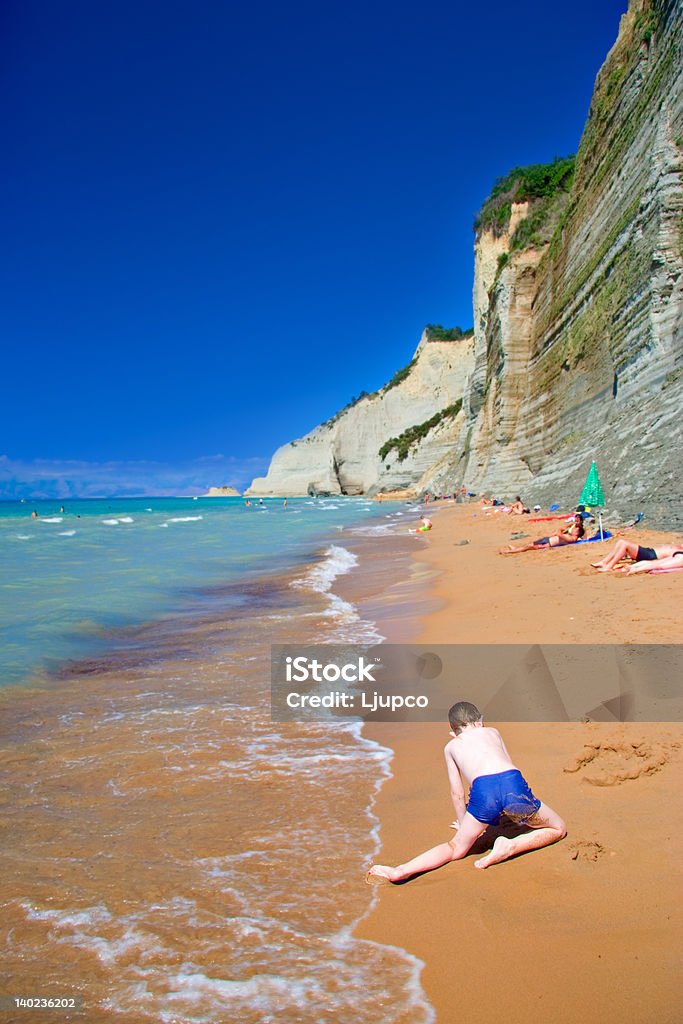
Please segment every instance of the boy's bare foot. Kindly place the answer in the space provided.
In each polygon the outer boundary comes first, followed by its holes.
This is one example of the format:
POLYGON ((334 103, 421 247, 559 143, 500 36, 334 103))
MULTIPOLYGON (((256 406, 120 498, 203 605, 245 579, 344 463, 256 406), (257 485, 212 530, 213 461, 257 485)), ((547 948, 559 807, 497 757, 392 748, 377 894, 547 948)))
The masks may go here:
POLYGON ((511 855, 514 848, 514 845, 511 840, 503 836, 499 836, 495 841, 492 849, 489 854, 475 862, 474 867, 480 869, 485 869, 492 865, 508 859, 511 855))
POLYGON ((392 867, 380 865, 373 865, 366 874, 365 879, 366 883, 370 885, 380 885, 395 881, 400 877, 400 873, 392 867))
POLYGON ((591 566, 597 569, 599 569, 603 567, 603 565, 602 561, 600 561, 596 563, 591 563, 591 566))

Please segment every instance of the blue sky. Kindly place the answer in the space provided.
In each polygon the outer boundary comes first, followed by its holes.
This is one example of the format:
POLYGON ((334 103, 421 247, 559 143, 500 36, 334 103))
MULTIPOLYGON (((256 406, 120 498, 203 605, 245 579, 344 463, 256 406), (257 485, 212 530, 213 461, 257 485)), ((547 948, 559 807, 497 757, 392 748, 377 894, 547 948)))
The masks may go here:
POLYGON ((496 179, 515 165, 545 161, 577 150, 596 74, 616 36, 626 0, 576 0, 570 5, 499 3, 311 2, 244 4, 182 0, 64 0, 4 0, 0 6, 0 107, 4 138, 0 317, 4 354, 0 431, 0 496, 13 494, 48 466, 56 478, 78 463, 84 488, 107 465, 112 491, 138 467, 152 489, 174 489, 190 466, 198 487, 212 483, 246 484, 279 445, 306 432, 361 391, 376 389, 410 359, 424 323, 471 326, 473 217, 496 179))

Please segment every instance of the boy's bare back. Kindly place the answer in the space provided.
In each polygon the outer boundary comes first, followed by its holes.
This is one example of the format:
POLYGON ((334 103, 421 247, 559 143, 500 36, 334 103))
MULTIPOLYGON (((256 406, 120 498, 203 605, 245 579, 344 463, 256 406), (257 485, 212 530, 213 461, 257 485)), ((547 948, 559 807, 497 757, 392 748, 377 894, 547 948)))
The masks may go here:
POLYGON ((476 778, 483 775, 490 775, 516 768, 510 757, 501 735, 497 729, 477 723, 465 726, 446 746, 445 752, 455 763, 463 779, 469 784, 476 778))

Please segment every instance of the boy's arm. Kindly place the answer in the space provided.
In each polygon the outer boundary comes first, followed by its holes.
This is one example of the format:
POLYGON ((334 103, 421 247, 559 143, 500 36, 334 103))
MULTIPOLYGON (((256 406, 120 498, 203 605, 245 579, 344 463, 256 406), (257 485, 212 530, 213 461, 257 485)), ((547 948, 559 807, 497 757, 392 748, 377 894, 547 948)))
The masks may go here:
POLYGON ((462 823, 466 809, 462 779, 453 753, 449 742, 444 750, 451 795, 458 825, 462 823))

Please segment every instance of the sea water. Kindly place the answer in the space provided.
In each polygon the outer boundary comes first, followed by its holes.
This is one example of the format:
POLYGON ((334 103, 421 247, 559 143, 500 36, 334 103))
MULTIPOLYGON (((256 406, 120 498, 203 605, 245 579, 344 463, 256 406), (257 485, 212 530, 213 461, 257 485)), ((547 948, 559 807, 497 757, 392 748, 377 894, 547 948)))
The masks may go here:
POLYGON ((377 627, 334 591, 338 580, 363 569, 354 537, 369 532, 375 545, 414 512, 403 506, 337 499, 269 500, 248 506, 240 499, 138 499, 123 501, 50 503, 4 506, 0 520, 3 619, 1 788, 3 870, 0 876, 5 995, 78 995, 84 999, 83 1019, 127 1021, 346 1022, 417 1024, 434 1019, 419 984, 420 963, 403 951, 353 938, 353 925, 367 912, 372 895, 361 879, 379 844, 372 801, 390 770, 391 752, 365 737, 358 723, 272 723, 269 711, 269 651, 271 643, 381 640, 377 627))
MULTIPOLYGON (((192 607, 221 589, 252 577, 254 573, 281 569, 310 557, 327 538, 338 538, 349 525, 370 518, 385 518, 386 506, 362 500, 290 499, 286 508, 281 500, 255 500, 248 507, 242 499, 145 498, 141 499, 19 503, 0 502, 0 607, 2 611, 2 652, 0 656, 0 685, 21 681, 31 673, 109 646, 117 629, 192 607)), ((232 601, 240 601, 239 587, 233 589, 232 601)))

